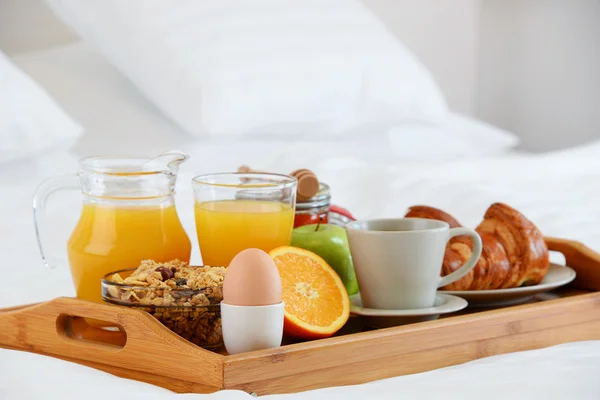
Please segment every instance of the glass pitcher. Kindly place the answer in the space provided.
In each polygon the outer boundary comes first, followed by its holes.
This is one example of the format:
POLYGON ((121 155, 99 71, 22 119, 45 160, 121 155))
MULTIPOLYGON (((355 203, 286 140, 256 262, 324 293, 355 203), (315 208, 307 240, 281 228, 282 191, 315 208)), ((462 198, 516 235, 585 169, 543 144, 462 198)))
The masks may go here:
POLYGON ((45 181, 36 190, 33 209, 38 244, 45 265, 52 268, 56 266, 56 261, 44 246, 53 230, 42 221, 46 211, 46 201, 53 192, 62 189, 79 189, 83 196, 83 207, 78 221, 67 243, 67 255, 73 281, 78 298, 101 303, 101 279, 107 273, 120 269, 137 267, 142 260, 149 259, 162 262, 178 259, 189 263, 191 252, 191 244, 177 214, 173 196, 179 165, 189 157, 183 152, 167 152, 153 159, 99 156, 81 159, 78 174, 56 176, 45 181))

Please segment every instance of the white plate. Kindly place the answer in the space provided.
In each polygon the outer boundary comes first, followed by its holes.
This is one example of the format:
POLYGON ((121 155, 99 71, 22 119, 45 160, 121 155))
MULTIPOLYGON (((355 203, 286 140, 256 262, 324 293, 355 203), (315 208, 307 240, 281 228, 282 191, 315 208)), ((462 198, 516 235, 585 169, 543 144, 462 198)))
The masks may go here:
POLYGON ((523 303, 529 300, 537 294, 552 290, 569 283, 575 279, 576 273, 574 270, 568 267, 556 264, 550 264, 549 270, 540 284, 536 285, 516 288, 489 290, 455 291, 438 291, 438 293, 443 293, 458 296, 468 301, 470 307, 490 307, 505 306, 523 303))
POLYGON ((376 327, 386 327, 406 324, 436 319, 442 314, 452 313, 464 309, 468 304, 464 298, 438 292, 433 307, 418 309, 403 310, 373 309, 362 307, 362 302, 359 294, 350 296, 351 303, 350 306, 350 314, 357 315, 368 318, 370 325, 376 327))

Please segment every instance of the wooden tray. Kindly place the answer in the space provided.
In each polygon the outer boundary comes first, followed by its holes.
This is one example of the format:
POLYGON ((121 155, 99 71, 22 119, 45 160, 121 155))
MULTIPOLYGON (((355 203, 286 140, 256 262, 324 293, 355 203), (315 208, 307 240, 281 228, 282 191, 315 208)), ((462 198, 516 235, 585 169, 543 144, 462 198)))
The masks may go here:
POLYGON ((541 296, 529 304, 490 310, 471 310, 436 320, 372 331, 353 333, 362 328, 358 319, 352 318, 338 337, 285 345, 279 348, 230 356, 201 349, 171 332, 150 315, 141 311, 112 305, 92 303, 68 298, 58 298, 48 302, 0 310, 0 347, 28 351, 60 358, 96 368, 123 377, 147 382, 178 392, 208 393, 223 389, 237 389, 261 395, 294 392, 331 386, 357 384, 379 379, 425 371, 458 364, 492 355, 544 347, 572 341, 600 339, 600 267, 600 255, 578 243, 561 239, 547 238, 549 249, 564 253, 568 265, 577 271, 577 278, 569 287, 541 296), (88 326, 83 317, 108 321, 119 326, 120 330, 108 331, 88 326))

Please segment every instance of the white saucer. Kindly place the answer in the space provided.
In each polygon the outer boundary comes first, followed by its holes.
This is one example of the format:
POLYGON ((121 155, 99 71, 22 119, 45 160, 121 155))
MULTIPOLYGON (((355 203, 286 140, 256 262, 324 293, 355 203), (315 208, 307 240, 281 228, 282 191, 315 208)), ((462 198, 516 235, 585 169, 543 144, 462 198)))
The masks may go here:
POLYGON ((440 315, 455 312, 464 309, 468 304, 466 300, 460 297, 455 296, 438 292, 436 295, 434 306, 428 308, 404 310, 373 309, 362 307, 362 301, 359 294, 350 296, 351 303, 350 306, 350 313, 354 315, 358 315, 369 319, 369 325, 376 327, 386 327, 413 323, 437 319, 440 315))
POLYGON ((468 301, 470 307, 491 307, 506 306, 518 304, 528 301, 537 294, 552 290, 569 283, 574 280, 576 276, 576 272, 572 269, 568 267, 556 264, 550 264, 549 270, 540 284, 532 286, 505 289, 485 290, 459 291, 438 291, 438 293, 443 293, 458 296, 468 301))

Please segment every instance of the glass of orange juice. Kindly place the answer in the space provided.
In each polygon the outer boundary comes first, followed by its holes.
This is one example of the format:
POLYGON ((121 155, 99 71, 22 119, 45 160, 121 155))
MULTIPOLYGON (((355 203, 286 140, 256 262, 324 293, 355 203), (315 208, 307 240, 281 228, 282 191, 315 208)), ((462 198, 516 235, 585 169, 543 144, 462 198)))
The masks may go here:
POLYGON ((297 179, 291 176, 267 173, 221 173, 197 176, 192 180, 195 199, 195 213, 196 229, 202 258, 204 265, 227 266, 236 254, 247 248, 258 248, 268 252, 276 247, 290 244, 294 219, 297 179))

